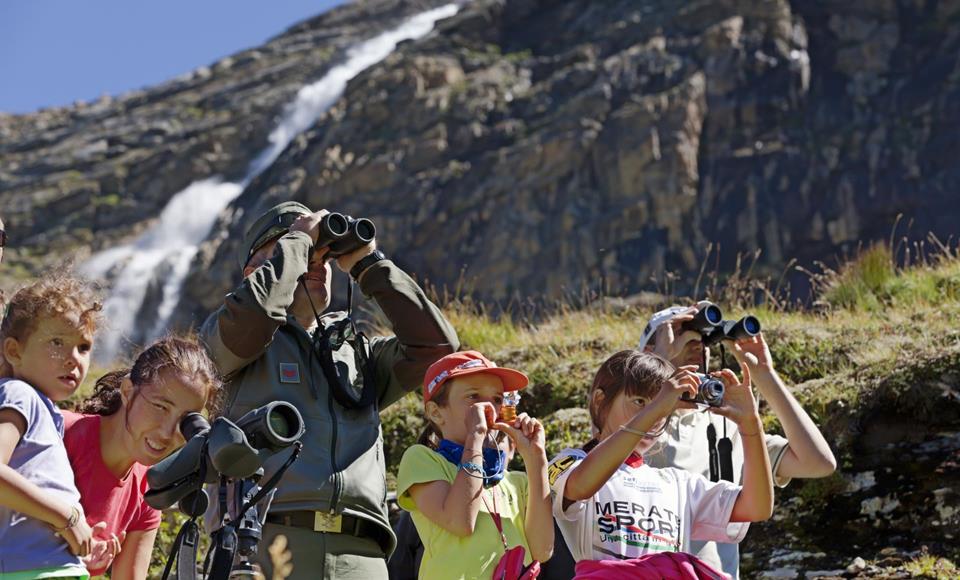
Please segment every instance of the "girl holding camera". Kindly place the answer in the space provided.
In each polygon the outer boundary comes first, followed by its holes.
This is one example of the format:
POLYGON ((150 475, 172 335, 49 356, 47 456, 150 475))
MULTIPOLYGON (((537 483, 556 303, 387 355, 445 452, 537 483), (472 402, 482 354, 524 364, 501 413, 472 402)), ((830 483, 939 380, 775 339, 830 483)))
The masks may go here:
POLYGON ((554 497, 553 514, 576 563, 577 578, 697 577, 690 574, 721 578, 722 574, 688 553, 691 539, 739 542, 747 532, 747 522, 766 520, 772 512, 773 496, 769 462, 763 442, 763 428, 750 387, 749 372, 745 370, 742 382, 728 368, 715 374, 725 385, 724 405, 708 409, 739 424, 744 441, 745 465, 742 487, 725 481, 711 482, 699 475, 672 468, 655 469, 644 464, 642 454, 654 444, 674 410, 695 406, 680 399, 684 395, 695 399, 700 381, 693 366, 677 367, 655 355, 627 349, 612 356, 598 369, 589 396, 589 411, 598 435, 582 449, 565 449, 550 463, 549 478, 554 497))

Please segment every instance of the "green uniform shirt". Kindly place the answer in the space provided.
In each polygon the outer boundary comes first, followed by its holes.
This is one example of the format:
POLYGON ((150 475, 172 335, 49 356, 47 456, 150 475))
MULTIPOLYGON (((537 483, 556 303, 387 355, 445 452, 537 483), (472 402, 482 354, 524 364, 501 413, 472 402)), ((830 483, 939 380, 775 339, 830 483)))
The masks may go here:
MULTIPOLYGON (((397 336, 372 338, 370 351, 376 370, 377 405, 359 409, 346 409, 335 400, 313 351, 309 333, 288 314, 300 276, 306 272, 313 249, 309 234, 293 231, 280 238, 273 256, 242 281, 241 285, 226 297, 224 304, 206 320, 200 333, 226 381, 225 416, 234 419, 270 401, 281 400, 295 405, 303 416, 306 428, 302 453, 281 479, 270 513, 297 510, 319 510, 365 518, 382 528, 381 543, 389 555, 396 541, 387 519, 385 469, 379 411, 421 385, 425 370, 430 364, 460 347, 454 329, 412 279, 387 259, 371 265, 362 278, 361 292, 376 301, 392 325, 397 336)), ((360 384, 353 349, 347 342, 333 356, 346 367, 355 386, 360 384)), ((274 455, 265 465, 265 480, 290 456, 290 449, 274 455)), ((323 325, 343 317, 343 312, 323 316, 323 325)))

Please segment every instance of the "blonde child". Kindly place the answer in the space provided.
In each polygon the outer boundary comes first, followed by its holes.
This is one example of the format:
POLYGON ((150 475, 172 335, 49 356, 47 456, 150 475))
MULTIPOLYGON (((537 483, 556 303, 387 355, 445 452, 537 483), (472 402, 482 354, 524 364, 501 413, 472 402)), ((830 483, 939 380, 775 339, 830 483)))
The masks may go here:
POLYGON ((70 577, 87 578, 87 572, 80 558, 89 555, 94 544, 93 534, 102 524, 91 530, 85 519, 63 441, 64 420, 55 404, 73 394, 86 376, 100 306, 90 289, 81 281, 62 275, 47 278, 20 290, 12 297, 0 328, 4 362, 0 382, 0 574, 4 579, 70 577))
MULTIPOLYGON (((539 567, 533 561, 544 561, 552 555, 554 537, 546 469, 543 426, 536 420, 522 413, 510 424, 497 420, 505 392, 520 390, 528 384, 527 377, 518 371, 498 367, 475 350, 450 354, 430 366, 424 378, 424 408, 429 427, 418 444, 407 450, 401 460, 398 479, 399 506, 410 512, 425 547, 419 577, 429 579, 490 578, 510 557, 504 553, 521 545, 525 551, 522 567, 533 567, 527 573, 530 578, 539 567), (494 444, 484 448, 484 442, 496 431, 502 431, 513 439, 526 468, 526 474, 506 471, 503 452, 494 444)), ((507 572, 506 578, 522 577, 516 568, 507 572)))
POLYGON ((564 449, 548 468, 554 499, 554 516, 576 563, 577 578, 720 578, 725 576, 688 554, 691 539, 739 542, 747 532, 748 522, 768 519, 772 510, 772 484, 769 461, 763 441, 763 431, 749 383, 749 373, 745 369, 742 383, 728 368, 715 375, 725 383, 724 405, 708 409, 738 424, 744 444, 743 487, 724 481, 713 483, 702 476, 673 468, 656 469, 643 464, 642 455, 655 443, 671 413, 678 408, 695 408, 694 404, 680 400, 682 395, 696 396, 700 381, 693 366, 676 368, 656 355, 631 350, 619 352, 606 360, 596 374, 589 396, 589 411, 598 436, 582 449, 564 449))

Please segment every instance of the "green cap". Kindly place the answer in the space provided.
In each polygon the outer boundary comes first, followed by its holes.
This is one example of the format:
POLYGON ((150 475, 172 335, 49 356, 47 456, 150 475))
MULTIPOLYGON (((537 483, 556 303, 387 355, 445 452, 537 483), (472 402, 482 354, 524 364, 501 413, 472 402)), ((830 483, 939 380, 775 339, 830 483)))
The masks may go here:
POLYGON ((240 262, 241 268, 245 267, 251 255, 268 242, 287 233, 290 227, 298 217, 314 213, 300 202, 288 201, 279 204, 271 208, 259 217, 247 231, 244 237, 242 246, 238 257, 240 262))

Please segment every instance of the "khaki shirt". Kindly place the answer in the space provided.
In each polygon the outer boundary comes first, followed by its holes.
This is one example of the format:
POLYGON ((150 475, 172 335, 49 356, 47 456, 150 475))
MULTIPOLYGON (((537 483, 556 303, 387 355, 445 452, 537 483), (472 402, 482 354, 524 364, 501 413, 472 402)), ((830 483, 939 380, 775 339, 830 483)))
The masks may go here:
MULTIPOLYGON (((388 259, 369 266, 360 285, 361 292, 376 301, 392 325, 396 336, 371 338, 370 349, 376 373, 377 404, 363 409, 348 409, 336 402, 313 350, 310 333, 287 314, 301 275, 306 272, 313 244, 306 232, 291 232, 280 238, 275 254, 226 297, 223 305, 207 319, 200 333, 226 381, 225 416, 232 419, 274 400, 288 401, 299 409, 306 426, 301 455, 282 477, 270 511, 314 510, 350 515, 368 520, 382 527, 383 548, 389 555, 396 543, 387 518, 385 466, 379 411, 421 386, 425 370, 431 363, 460 348, 455 330, 413 280, 388 259)), ((334 355, 335 361, 346 369, 355 387, 361 384, 352 347, 346 342, 334 355)), ((265 463, 265 480, 285 462, 293 448, 279 452, 265 463)), ((344 317, 344 312, 322 316, 322 325, 344 317)))

